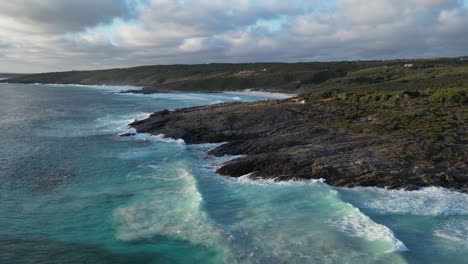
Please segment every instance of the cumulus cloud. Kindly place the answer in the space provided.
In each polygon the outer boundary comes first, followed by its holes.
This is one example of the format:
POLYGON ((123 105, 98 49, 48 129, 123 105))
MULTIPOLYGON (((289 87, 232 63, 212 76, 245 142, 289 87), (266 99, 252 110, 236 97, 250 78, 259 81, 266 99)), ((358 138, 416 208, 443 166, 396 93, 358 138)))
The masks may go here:
POLYGON ((40 71, 118 67, 152 64, 223 62, 332 60, 381 59, 405 57, 455 56, 468 54, 468 8, 459 0, 337 0, 333 2, 322 0, 311 1, 299 0, 228 0, 220 1, 198 0, 90 0, 73 1, 53 0, 17 0, 3 3, 0 12, 0 71, 40 71))

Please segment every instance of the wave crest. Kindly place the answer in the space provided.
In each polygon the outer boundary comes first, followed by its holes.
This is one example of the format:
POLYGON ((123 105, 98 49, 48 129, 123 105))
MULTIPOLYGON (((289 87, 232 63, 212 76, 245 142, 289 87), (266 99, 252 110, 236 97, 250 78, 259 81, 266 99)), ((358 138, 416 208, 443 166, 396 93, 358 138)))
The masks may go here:
POLYGON ((167 183, 176 188, 159 188, 151 192, 132 204, 117 209, 114 214, 114 218, 117 225, 117 239, 124 241, 132 241, 145 239, 149 239, 155 236, 161 236, 174 237, 194 243, 208 245, 215 245, 219 239, 219 233, 201 207, 203 200, 201 194, 197 191, 196 181, 188 170, 180 168, 172 175, 166 175, 163 179, 173 179, 167 183))
POLYGON ((408 251, 408 248, 404 244, 404 243, 397 239, 392 231, 387 227, 373 221, 366 215, 357 208, 353 207, 351 204, 347 204, 342 210, 343 216, 330 219, 328 222, 340 230, 348 235, 363 238, 369 241, 383 241, 391 244, 391 248, 390 248, 384 252, 403 251, 408 251))

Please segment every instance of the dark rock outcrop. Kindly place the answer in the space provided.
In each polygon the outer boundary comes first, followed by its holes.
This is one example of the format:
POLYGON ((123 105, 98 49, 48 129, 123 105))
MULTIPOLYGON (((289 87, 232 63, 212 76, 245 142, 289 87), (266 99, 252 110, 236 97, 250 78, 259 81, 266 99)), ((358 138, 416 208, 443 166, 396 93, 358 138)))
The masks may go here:
MULTIPOLYGON (((166 110, 152 114, 148 119, 137 121, 131 124, 139 133, 163 134, 168 137, 182 139, 189 143, 211 143, 228 142, 210 151, 209 154, 216 156, 245 154, 247 156, 225 163, 217 172, 222 175, 237 177, 248 175, 252 178, 266 178, 278 180, 315 179, 324 178, 329 185, 350 187, 359 186, 371 186, 413 189, 424 186, 440 186, 468 191, 468 168, 462 157, 458 160, 445 160, 434 162, 426 159, 428 147, 412 139, 342 131, 322 125, 311 124, 306 117, 311 106, 293 100, 269 101, 249 103, 230 103, 218 105, 189 108, 172 111, 166 110)), ((466 158, 466 150, 460 149, 466 158)), ((333 113, 322 113, 325 115, 333 115, 333 113)))

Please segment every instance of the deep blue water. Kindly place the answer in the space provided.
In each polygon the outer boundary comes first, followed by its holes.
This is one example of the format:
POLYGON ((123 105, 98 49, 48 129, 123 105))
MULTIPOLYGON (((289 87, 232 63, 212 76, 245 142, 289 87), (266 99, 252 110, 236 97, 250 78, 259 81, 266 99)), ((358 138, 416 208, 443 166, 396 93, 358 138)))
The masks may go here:
POLYGON ((214 172, 216 166, 231 157, 213 159, 203 152, 214 145, 187 145, 181 141, 146 135, 127 138, 117 137, 119 133, 130 131, 127 124, 154 111, 232 101, 251 101, 265 99, 259 97, 222 94, 178 94, 132 95, 113 93, 126 88, 41 85, 0 84, 0 263, 465 263, 468 258, 468 195, 452 192, 439 188, 426 188, 416 192, 390 191, 374 188, 340 189, 319 182, 275 184, 267 181, 252 182, 244 179, 233 179, 217 176, 214 172))

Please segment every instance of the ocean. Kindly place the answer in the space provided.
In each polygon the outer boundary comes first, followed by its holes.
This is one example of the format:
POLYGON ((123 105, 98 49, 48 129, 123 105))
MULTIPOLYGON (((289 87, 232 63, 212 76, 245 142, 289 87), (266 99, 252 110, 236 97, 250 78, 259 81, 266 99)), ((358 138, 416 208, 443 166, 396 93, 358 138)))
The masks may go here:
POLYGON ((235 101, 252 101, 269 99, 267 95, 252 95, 183 93, 143 95, 122 94, 117 92, 130 88, 96 86, 0 84, 0 263, 468 263, 468 195, 434 187, 413 191, 360 188, 348 189, 332 187, 321 181, 275 183, 270 181, 254 181, 217 176, 215 170, 220 164, 235 157, 214 158, 206 155, 206 151, 217 144, 189 145, 180 140, 142 134, 131 137, 118 137, 120 133, 133 132, 127 125, 134 120, 144 118, 154 111, 235 101))

